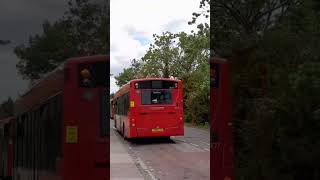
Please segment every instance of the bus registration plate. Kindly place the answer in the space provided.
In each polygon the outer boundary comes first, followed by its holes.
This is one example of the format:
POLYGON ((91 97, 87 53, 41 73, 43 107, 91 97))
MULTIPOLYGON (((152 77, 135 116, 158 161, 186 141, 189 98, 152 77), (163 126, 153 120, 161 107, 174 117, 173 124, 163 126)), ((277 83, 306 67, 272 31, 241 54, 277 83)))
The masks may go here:
POLYGON ((162 128, 156 128, 152 129, 152 132, 163 132, 165 130, 162 128))

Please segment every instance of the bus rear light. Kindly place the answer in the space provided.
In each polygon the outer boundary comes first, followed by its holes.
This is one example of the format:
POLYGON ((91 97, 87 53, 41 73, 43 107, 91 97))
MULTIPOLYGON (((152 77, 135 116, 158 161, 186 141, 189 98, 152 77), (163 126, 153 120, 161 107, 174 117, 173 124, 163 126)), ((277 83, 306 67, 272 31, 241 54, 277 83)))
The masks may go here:
POLYGON ((83 71, 82 69, 80 73, 83 78, 87 79, 91 77, 91 75, 90 71, 86 68, 83 69, 83 71))
POLYGON ((135 127, 135 124, 133 122, 132 127, 135 127))
POLYGON ((91 74, 90 70, 86 67, 82 68, 81 67, 80 74, 80 80, 81 86, 85 87, 89 87, 91 83, 91 74))

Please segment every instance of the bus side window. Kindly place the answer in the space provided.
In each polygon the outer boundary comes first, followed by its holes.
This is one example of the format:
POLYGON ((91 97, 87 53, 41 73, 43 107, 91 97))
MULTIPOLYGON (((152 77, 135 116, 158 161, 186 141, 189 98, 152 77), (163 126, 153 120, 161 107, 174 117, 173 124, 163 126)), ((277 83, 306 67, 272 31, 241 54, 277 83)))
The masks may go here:
POLYGON ((128 115, 129 107, 129 93, 127 93, 124 95, 125 99, 125 104, 124 102, 125 108, 125 115, 128 115))

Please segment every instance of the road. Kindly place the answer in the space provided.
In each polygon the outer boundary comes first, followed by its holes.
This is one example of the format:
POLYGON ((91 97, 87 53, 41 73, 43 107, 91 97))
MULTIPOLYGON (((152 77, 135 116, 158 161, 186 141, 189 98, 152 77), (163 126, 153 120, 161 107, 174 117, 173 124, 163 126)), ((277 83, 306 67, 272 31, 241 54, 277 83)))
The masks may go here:
MULTIPOLYGON (((155 139, 153 138, 128 140, 124 140, 118 132, 110 133, 115 138, 127 149, 137 168, 145 179, 150 180, 210 180, 210 147, 209 132, 204 130, 185 126, 185 136, 181 137, 173 137, 169 140, 155 139)), ((116 131, 113 127, 113 120, 111 120, 111 131, 116 131)))

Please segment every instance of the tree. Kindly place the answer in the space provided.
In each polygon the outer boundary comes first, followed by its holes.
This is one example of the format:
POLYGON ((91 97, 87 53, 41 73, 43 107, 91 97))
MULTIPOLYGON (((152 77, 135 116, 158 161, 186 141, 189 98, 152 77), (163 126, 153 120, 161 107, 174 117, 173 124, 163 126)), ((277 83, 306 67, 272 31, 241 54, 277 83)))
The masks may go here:
POLYGON ((173 47, 175 47, 174 43, 177 36, 176 34, 173 34, 169 32, 163 32, 162 35, 158 35, 154 34, 153 36, 155 41, 154 44, 151 44, 148 51, 146 53, 142 58, 143 65, 142 70, 143 74, 147 76, 162 77, 168 78, 171 76, 175 75, 175 70, 173 69, 175 60, 173 59, 177 57, 177 49, 173 47))
POLYGON ((241 53, 251 51, 252 48, 256 46, 256 43, 266 31, 275 26, 279 22, 280 22, 287 13, 294 5, 298 4, 298 0, 272 0, 250 1, 224 0, 211 0, 210 4, 211 16, 211 31, 212 49, 214 55, 230 57, 233 52, 241 53))
POLYGON ((87 0, 69 0, 69 9, 62 18, 53 23, 46 21, 43 24, 43 33, 39 35, 31 36, 27 45, 23 44, 16 47, 14 52, 18 56, 20 60, 17 65, 18 70, 24 79, 27 79, 33 81, 42 77, 46 73, 52 70, 68 58, 75 56, 82 56, 98 54, 106 54, 109 49, 109 20, 108 22, 109 14, 108 15, 109 8, 105 1, 94 1, 94 2, 87 0))
POLYGON ((122 71, 118 76, 115 76, 116 84, 120 87, 124 85, 130 81, 131 80, 137 78, 141 77, 140 76, 139 72, 141 67, 141 62, 139 60, 133 59, 131 61, 130 67, 126 68, 123 69, 123 73, 122 71))
POLYGON ((181 32, 176 34, 169 32, 163 32, 161 35, 153 34, 154 42, 150 46, 145 55, 139 60, 135 61, 129 68, 125 68, 116 78, 117 82, 116 83, 120 86, 135 78, 152 77, 163 77, 167 78, 173 76, 183 81, 183 87, 185 114, 186 121, 198 124, 208 121, 209 91, 209 65, 208 61, 209 57, 209 28, 208 24, 198 24, 198 31, 189 33, 181 32))
POLYGON ((122 72, 117 76, 115 76, 116 82, 116 84, 120 87, 124 85, 131 80, 134 79, 135 73, 133 69, 134 68, 128 67, 130 68, 124 68, 123 71, 124 72, 122 72))
POLYGON ((13 100, 9 97, 9 98, 0 104, 0 119, 6 118, 14 115, 14 104, 13 100))
POLYGON ((318 137, 312 127, 318 128, 319 124, 317 120, 320 99, 312 98, 319 89, 318 83, 320 78, 316 69, 319 65, 319 54, 316 47, 319 47, 319 38, 317 34, 320 23, 318 13, 317 2, 312 0, 301 1, 295 0, 290 1, 282 0, 240 1, 226 0, 228 1, 211 0, 211 45, 215 56, 227 57, 232 64, 233 109, 236 158, 236 171, 237 179, 286 179, 290 180, 301 179, 319 179, 318 162, 313 161, 319 158, 320 145, 315 142, 318 137), (303 137, 298 136, 303 133, 303 137))
POLYGON ((1 40, 0 38, 0 45, 6 45, 10 43, 12 42, 9 40, 1 40))

